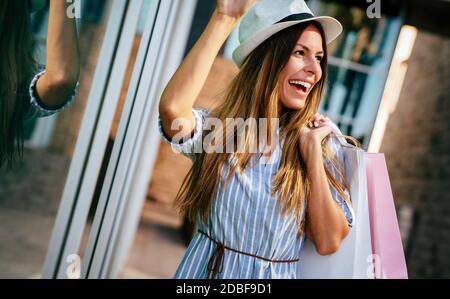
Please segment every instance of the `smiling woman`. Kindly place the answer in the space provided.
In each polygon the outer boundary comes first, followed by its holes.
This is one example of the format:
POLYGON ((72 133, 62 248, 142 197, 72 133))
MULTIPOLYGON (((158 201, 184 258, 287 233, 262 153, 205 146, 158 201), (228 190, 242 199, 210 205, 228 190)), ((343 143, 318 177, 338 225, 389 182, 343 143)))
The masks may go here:
POLYGON ((314 23, 301 23, 299 30, 303 32, 297 42, 287 63, 279 75, 280 97, 279 107, 281 111, 285 107, 291 109, 298 110, 304 108, 307 97, 311 93, 322 93, 322 77, 326 78, 327 72, 326 66, 327 52, 327 46, 325 40, 325 36, 321 24, 312 22, 314 23))
POLYGON ((79 60, 77 34, 74 20, 67 17, 66 12, 67 4, 63 1, 51 0, 47 40, 47 66, 39 66, 34 59, 34 43, 30 25, 30 11, 40 9, 46 1, 37 1, 19 0, 17 1, 0 1, 0 8, 0 147, 0 168, 5 164, 9 167, 22 155, 23 145, 24 128, 26 121, 34 117, 42 117, 51 115, 64 109, 73 99, 79 74, 79 60))
MULTIPOLYGON (((245 14, 252 1, 240 0, 229 1, 219 0, 217 8, 204 32, 164 90, 160 103, 160 129, 163 139, 191 159, 193 164, 175 200, 176 206, 195 223, 198 230, 175 274, 175 278, 299 278, 299 256, 305 236, 313 242, 318 253, 324 256, 336 252, 352 226, 354 218, 347 180, 344 175, 342 150, 333 138, 327 138, 333 130, 327 118, 317 114, 327 73, 327 45, 337 37, 343 28, 338 21, 328 16, 314 16, 303 0, 260 0, 245 14), (191 149, 202 145, 202 137, 210 133, 208 122, 213 118, 225 123, 227 119, 266 119, 268 125, 260 149, 271 148, 269 153, 251 152, 253 138, 246 138, 241 152, 213 153, 204 150, 192 156, 191 149), (232 56, 240 70, 226 89, 221 103, 212 110, 193 108, 193 104, 204 83, 213 61, 224 41, 244 14, 239 27, 240 44, 232 56), (275 132, 271 131, 271 119, 279 120, 280 128, 275 132), (188 119, 181 128, 173 124, 180 118, 188 119), (271 143, 272 134, 279 134, 279 142, 271 143), (174 136, 186 136, 181 144, 175 141, 174 136), (267 163, 262 159, 263 153, 271 157, 267 163)), ((239 129, 227 130, 221 132, 226 143, 239 135, 239 129)), ((259 132, 250 128, 250 132, 259 132)))

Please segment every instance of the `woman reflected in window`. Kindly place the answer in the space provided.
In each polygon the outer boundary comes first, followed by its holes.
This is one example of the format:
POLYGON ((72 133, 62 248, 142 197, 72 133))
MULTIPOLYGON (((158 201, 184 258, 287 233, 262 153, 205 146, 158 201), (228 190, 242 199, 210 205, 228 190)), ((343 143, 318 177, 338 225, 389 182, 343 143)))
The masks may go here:
POLYGON ((30 24, 30 13, 43 8, 46 4, 45 0, 16 0, 14 1, 0 1, 0 169, 4 166, 11 167, 13 163, 22 157, 23 150, 24 130, 27 121, 36 117, 44 117, 52 115, 66 108, 71 102, 74 97, 79 76, 79 52, 75 19, 69 18, 66 13, 69 4, 60 0, 49 0, 49 15, 46 48, 46 66, 38 64, 34 56, 35 45, 30 24))

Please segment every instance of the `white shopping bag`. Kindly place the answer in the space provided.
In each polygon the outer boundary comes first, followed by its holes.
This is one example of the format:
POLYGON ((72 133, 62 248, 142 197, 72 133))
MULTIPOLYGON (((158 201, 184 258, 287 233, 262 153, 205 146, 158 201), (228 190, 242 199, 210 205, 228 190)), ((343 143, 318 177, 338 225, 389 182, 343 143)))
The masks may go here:
POLYGON ((344 152, 344 166, 346 178, 350 186, 350 190, 355 219, 349 233, 341 243, 339 250, 334 254, 326 256, 322 256, 318 254, 312 241, 306 239, 301 251, 299 264, 300 270, 300 278, 360 278, 362 279, 373 278, 373 266, 368 201, 367 187, 364 160, 364 151, 353 146, 347 143, 343 137, 335 137, 342 135, 339 129, 333 124, 334 135, 329 138, 338 138, 344 152))

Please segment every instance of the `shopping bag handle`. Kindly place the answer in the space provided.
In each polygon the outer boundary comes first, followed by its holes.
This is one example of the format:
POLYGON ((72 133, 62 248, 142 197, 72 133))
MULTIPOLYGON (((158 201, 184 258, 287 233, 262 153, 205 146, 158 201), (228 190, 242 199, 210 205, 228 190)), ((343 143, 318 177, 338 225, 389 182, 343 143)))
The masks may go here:
POLYGON ((356 146, 347 142, 344 135, 343 135, 341 131, 337 125, 331 121, 329 121, 327 125, 330 125, 328 126, 332 127, 332 132, 329 136, 332 138, 336 138, 339 142, 341 146, 350 148, 354 149, 357 148, 356 146))

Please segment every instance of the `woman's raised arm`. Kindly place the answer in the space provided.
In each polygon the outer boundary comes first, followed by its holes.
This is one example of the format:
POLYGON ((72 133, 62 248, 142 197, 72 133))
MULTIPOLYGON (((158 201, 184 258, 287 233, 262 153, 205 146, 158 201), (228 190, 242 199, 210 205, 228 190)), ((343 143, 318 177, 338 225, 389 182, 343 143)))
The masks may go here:
POLYGON ((162 95, 159 106, 159 111, 163 128, 167 136, 171 138, 181 131, 183 136, 189 136, 195 128, 195 121, 192 111, 193 105, 205 82, 215 59, 223 44, 236 25, 239 20, 245 13, 255 0, 218 0, 218 4, 206 28, 192 49, 184 60, 167 85, 162 95), (172 131, 171 126, 172 122, 178 118, 182 118, 188 120, 181 130, 176 129, 172 131))
POLYGON ((70 4, 65 1, 57 0, 50 0, 50 7, 46 51, 46 69, 45 74, 40 77, 36 85, 37 92, 42 103, 49 107, 57 107, 64 103, 73 91, 78 80, 80 67, 80 63, 76 24, 75 19, 67 17, 67 8, 70 4))

